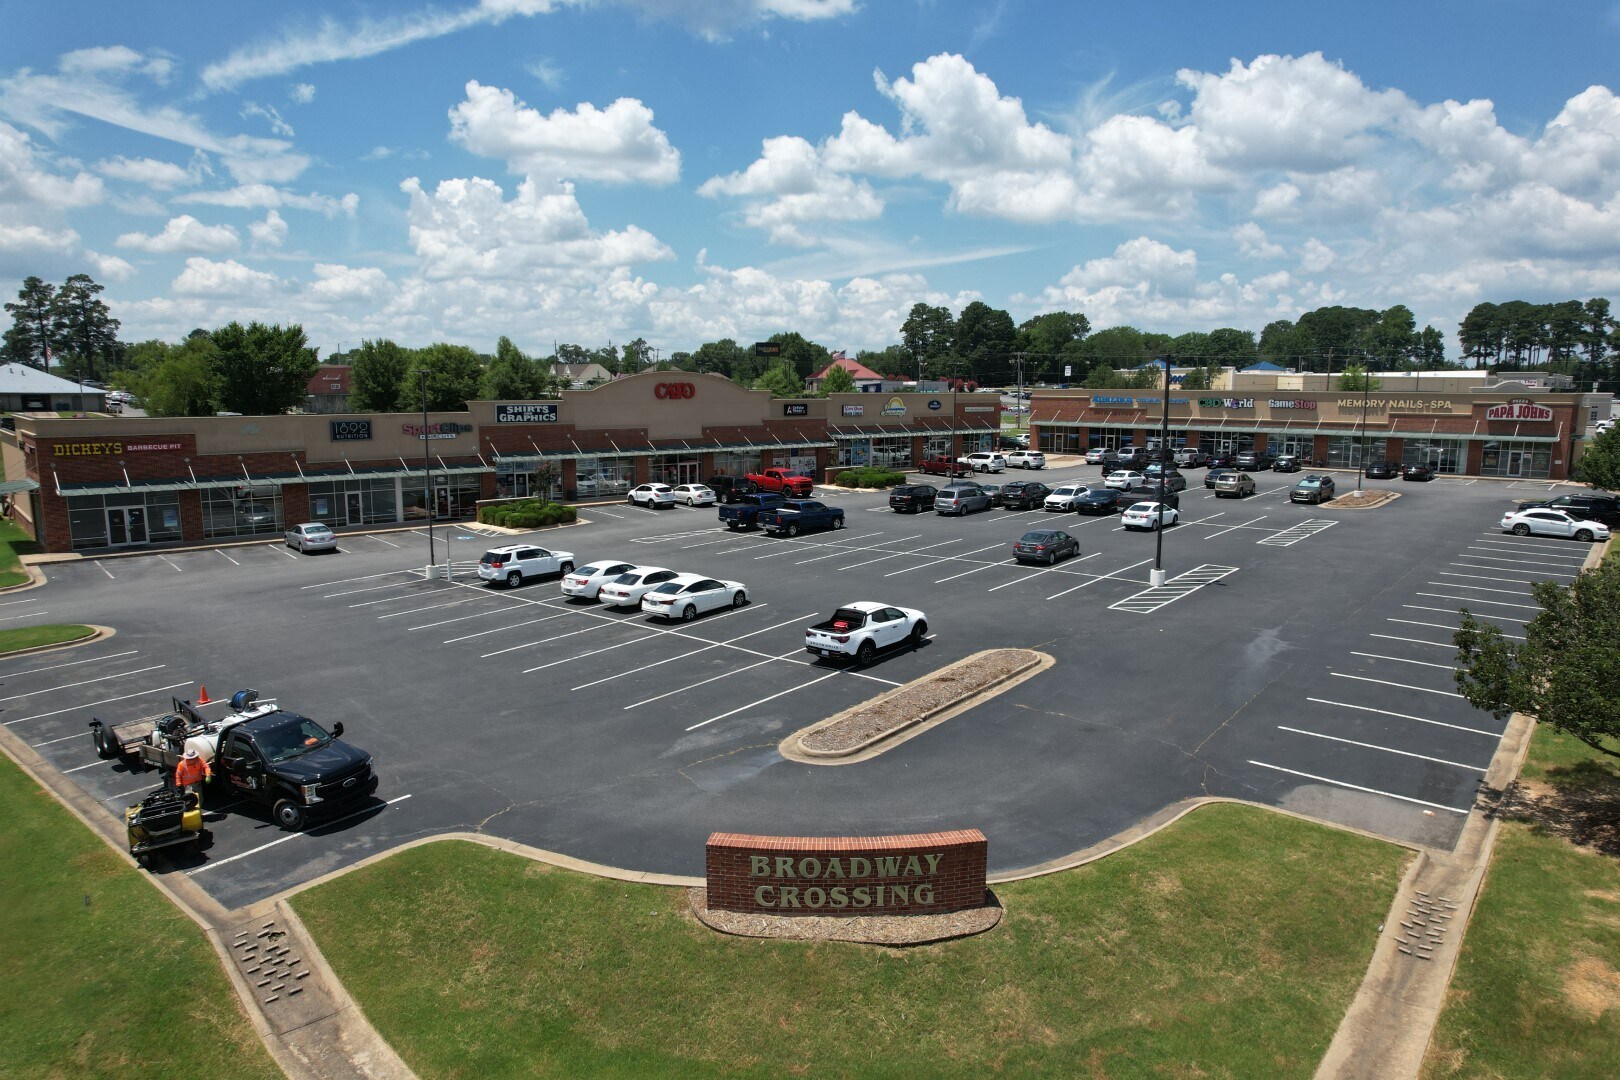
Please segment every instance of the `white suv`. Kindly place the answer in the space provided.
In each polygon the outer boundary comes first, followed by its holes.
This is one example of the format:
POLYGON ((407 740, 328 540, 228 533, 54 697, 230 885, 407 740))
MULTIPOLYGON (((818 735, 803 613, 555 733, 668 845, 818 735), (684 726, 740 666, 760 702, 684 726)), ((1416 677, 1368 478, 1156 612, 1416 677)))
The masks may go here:
POLYGON ((1047 461, 1041 451, 1019 450, 1008 453, 1005 458, 1007 466, 1029 469, 1044 469, 1047 461))
POLYGON ((999 453, 985 452, 975 452, 957 459, 958 463, 969 467, 980 472, 998 473, 1004 471, 1007 465, 1007 459, 999 453))
POLYGON ((573 553, 549 550, 529 545, 511 545, 486 551, 477 566, 480 579, 493 582, 504 582, 507 587, 517 587, 527 578, 550 574, 569 574, 575 566, 573 553))

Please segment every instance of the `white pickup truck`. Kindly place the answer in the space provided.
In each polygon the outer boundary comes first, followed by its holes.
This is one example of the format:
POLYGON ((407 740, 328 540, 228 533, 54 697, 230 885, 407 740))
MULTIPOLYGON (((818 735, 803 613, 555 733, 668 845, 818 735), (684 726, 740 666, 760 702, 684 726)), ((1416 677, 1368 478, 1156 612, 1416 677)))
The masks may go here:
POLYGON ((870 601, 857 601, 838 608, 828 620, 816 624, 806 630, 805 646, 808 652, 824 658, 849 659, 862 666, 869 664, 879 651, 907 644, 918 647, 927 636, 928 628, 924 612, 870 601))

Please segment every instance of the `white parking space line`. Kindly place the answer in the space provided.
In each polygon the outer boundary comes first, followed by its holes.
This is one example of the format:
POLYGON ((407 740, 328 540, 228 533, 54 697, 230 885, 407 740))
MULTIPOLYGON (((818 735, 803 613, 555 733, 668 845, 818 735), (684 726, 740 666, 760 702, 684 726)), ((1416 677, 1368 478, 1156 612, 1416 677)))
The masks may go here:
POLYGON ((1517 557, 1499 553, 1493 550, 1469 544, 1468 550, 1481 553, 1467 555, 1466 557, 1482 561, 1551 566, 1574 569, 1584 562, 1585 557, 1571 558, 1556 557, 1542 555, 1533 557, 1517 557))
MULTIPOLYGON (((1525 580, 1488 575, 1466 574, 1444 571, 1437 571, 1437 576, 1464 578, 1471 580, 1487 580, 1500 583, 1510 583, 1525 586, 1533 583, 1525 580)), ((1429 584, 1443 585, 1448 583, 1436 583, 1432 582, 1429 584)))
POLYGON ((1513 595, 1529 598, 1530 594, 1524 589, 1511 590, 1466 584, 1462 583, 1429 581, 1424 584, 1441 588, 1455 588, 1476 591, 1482 591, 1496 594, 1513 595))
POLYGON ((836 670, 814 679, 797 685, 700 722, 684 729, 687 733, 710 724, 756 707, 791 693, 808 688, 842 673, 836 670))
POLYGON ((380 585, 368 586, 363 588, 346 590, 339 592, 324 594, 319 599, 330 599, 350 595, 361 594, 371 592, 393 590, 412 587, 417 582, 410 580, 380 585))
POLYGON ((1405 658, 1356 651, 1352 651, 1351 655, 1396 662, 1405 663, 1447 670, 1455 670, 1455 665, 1426 662, 1405 658))
POLYGON ((49 614, 48 610, 35 609, 25 613, 5 615, 0 617, 0 622, 7 621, 13 621, 23 619, 38 618, 49 614))
POLYGON ((1338 523, 1334 520, 1310 519, 1269 537, 1258 540, 1256 544, 1283 547, 1288 547, 1323 531, 1338 523))
MULTIPOLYGON (((296 561, 299 559, 299 555, 291 549, 283 545, 272 549, 291 560, 296 561)), ((342 552, 337 553, 342 555, 342 552)))
POLYGON ((488 653, 479 655, 479 659, 486 659, 504 654, 563 639, 576 636, 617 625, 620 623, 616 621, 605 622, 575 630, 571 630, 558 635, 501 649, 488 653))
POLYGON ((1480 766, 1448 760, 1349 739, 1282 725, 1278 725, 1278 730, 1309 736, 1339 743, 1463 769, 1483 774, 1488 770, 1488 765, 1480 766))
POLYGON ((1249 758, 1249 764, 1348 789, 1383 796, 1405 802, 1447 811, 1465 816, 1469 813, 1469 809, 1461 809, 1359 785, 1352 784, 1271 764, 1249 758))
POLYGON ((932 560, 883 575, 887 578, 919 569, 936 567, 945 562, 963 559, 967 556, 1004 547, 1004 543, 998 543, 964 552, 959 552, 948 555, 928 555, 923 557, 932 560))
POLYGON ((66 775, 93 768, 99 765, 105 765, 107 763, 98 759, 85 765, 59 770, 63 775, 66 775))
MULTIPOLYGON (((798 561, 793 565, 801 565, 838 557, 852 553, 863 551, 887 551, 890 545, 903 543, 910 540, 920 538, 925 534, 916 534, 912 536, 900 538, 881 545, 874 544, 857 547, 842 547, 830 553, 798 561)), ((904 550, 896 554, 905 554, 904 550)))
POLYGON ((1237 567, 1225 566, 1214 564, 1204 564, 1168 580, 1163 586, 1149 588, 1111 604, 1109 609, 1144 614, 1151 613, 1237 571, 1237 567))
MULTIPOLYGON (((785 620, 754 631, 718 642, 709 643, 701 648, 638 667, 638 672, 688 658, 713 649, 731 645, 735 642, 795 623, 802 623, 814 617, 817 613, 813 612, 794 619, 785 620)), ((619 680, 624 676, 621 672, 570 688, 574 691, 595 687, 604 683, 619 680)))
POLYGON ((79 711, 97 706, 146 696, 148 695, 192 685, 188 680, 179 683, 167 685, 56 710, 6 721, 4 726, 10 726, 32 720, 46 718, 64 713, 79 711))
POLYGON ((19 700, 37 695, 54 693, 64 690, 119 678, 164 668, 167 664, 159 664, 124 672, 106 675, 29 692, 0 697, 0 702, 19 700))
POLYGON ((476 613, 430 623, 411 626, 407 629, 412 631, 435 628, 494 614, 504 614, 509 613, 511 609, 503 608, 491 608, 476 613))
MULTIPOLYGON (((626 620, 627 625, 644 632, 643 636, 609 646, 562 658, 545 664, 523 669, 521 674, 529 674, 567 663, 571 663, 607 652, 660 639, 664 634, 658 632, 658 628, 630 623, 626 620)), ((613 678, 622 677, 623 673, 618 673, 613 678)))
POLYGON ((471 640, 476 638, 504 632, 522 627, 563 618, 572 613, 567 611, 563 611, 552 615, 511 624, 450 639, 445 639, 441 644, 451 644, 471 640))
POLYGON ((322 589, 362 581, 370 581, 403 575, 409 575, 413 578, 419 577, 420 569, 390 571, 339 579, 302 586, 300 590, 322 589))
POLYGON ((1511 573, 1533 575, 1527 580, 1537 580, 1557 578, 1575 578, 1579 574, 1539 570, 1523 570, 1515 568, 1462 562, 1451 562, 1447 564, 1467 569, 1491 570, 1500 573, 1511 573))
POLYGON ((222 549, 216 547, 213 551, 234 565, 240 566, 241 564, 222 549))
POLYGON ((39 603, 38 597, 35 598, 29 598, 18 600, 8 601, 0 603, 0 607, 15 606, 23 604, 39 603))
POLYGON ((621 711, 626 711, 670 697, 774 662, 791 658, 802 652, 802 648, 797 648, 789 652, 767 658, 678 688, 672 689, 661 694, 624 706, 621 711))
POLYGON ((460 605, 472 602, 478 598, 468 597, 425 607, 390 613, 378 616, 378 620, 395 618, 404 615, 409 615, 436 609, 460 605))
POLYGON ((1453 692, 1399 683, 1386 680, 1340 672, 1329 672, 1333 676, 1363 682, 1367 682, 1394 688, 1421 692, 1464 700, 1461 694, 1453 692))
POLYGON ((169 565, 177 572, 183 572, 183 569, 167 556, 160 553, 157 557, 162 561, 169 565))
POLYGON ((368 534, 365 538, 397 549, 403 546, 376 535, 368 534))
POLYGON ((963 577, 999 566, 1009 566, 1015 564, 1015 560, 1004 560, 996 562, 988 563, 962 573, 938 579, 933 583, 937 584, 956 580, 963 577))
POLYGON ((873 564, 879 562, 902 557, 908 553, 891 553, 846 566, 834 569, 834 573, 841 573, 861 567, 873 564))
POLYGON ((1467 604, 1486 604, 1535 611, 1540 611, 1539 605, 1525 604, 1488 600, 1472 597, 1458 596, 1451 594, 1432 593, 1419 591, 1415 595, 1424 597, 1455 600, 1467 604))
POLYGON ((421 597, 422 593, 414 591, 409 593, 354 603, 346 606, 351 609, 356 609, 410 599, 417 599, 421 597))
MULTIPOLYGON (((1522 624, 1527 621, 1523 616, 1501 615, 1482 612, 1470 612, 1477 618, 1483 618, 1522 624)), ((1446 608, 1409 604, 1402 604, 1403 609, 1443 613, 1454 616, 1459 613, 1457 608, 1446 608)))
MULTIPOLYGON (((214 861, 185 872, 187 877, 191 877, 264 851, 277 845, 309 836, 309 832, 296 832, 232 856, 214 861)), ((381 806, 369 806, 344 816, 327 821, 323 820, 316 823, 315 827, 330 827, 361 816, 380 812, 383 808, 392 806, 411 797, 410 793, 387 801, 381 806)))
POLYGON ((1139 561, 1105 574, 1094 575, 1090 580, 1045 598, 1049 601, 1068 595, 1073 592, 1105 580, 1117 580, 1130 581, 1116 576, 1127 571, 1146 564, 1153 560, 1145 559, 1139 561))
POLYGON ((104 560, 96 560, 95 563, 96 568, 102 572, 111 580, 115 580, 115 578, 107 568, 104 560))
POLYGON ((1454 730, 1480 735, 1494 740, 1501 737, 1502 732, 1478 729, 1468 726, 1445 722, 1366 706, 1311 697, 1306 697, 1306 701, 1315 703, 1413 721, 1454 730))
MULTIPOLYGON (((1088 555, 1076 557, 1067 563, 1055 564, 1049 567, 1033 568, 1028 573, 996 586, 990 587, 986 592, 993 592, 1010 586, 1027 582, 1041 576, 1055 572, 1066 574, 1071 572, 1072 565, 1097 557, 1100 553, 1094 552, 1088 555)), ((1022 565, 1017 563, 1015 558, 1014 565, 1022 565)))
POLYGON ((1424 639, 1414 639, 1407 637, 1385 634, 1369 633, 1369 637, 1387 640, 1391 640, 1409 643, 1427 645, 1450 649, 1454 649, 1455 645, 1451 642, 1435 642, 1424 639))
MULTIPOLYGON (((1400 619, 1391 617, 1386 620, 1394 623, 1423 626, 1449 630, 1454 632, 1459 628, 1455 625, 1439 624, 1415 620, 1400 619)), ((1503 633, 1505 637, 1514 640, 1524 641, 1525 637, 1503 633)), ((1437 609, 1423 609, 1427 610, 1439 610, 1437 609)))
POLYGON ((1223 527, 1203 538, 1205 540, 1209 540, 1217 538, 1237 529, 1254 526, 1258 522, 1264 520, 1268 515, 1261 515, 1261 516, 1239 524, 1223 527))
POLYGON ((731 537, 725 533, 716 538, 704 541, 699 543, 682 545, 678 550, 689 550, 700 548, 730 541, 731 537))
POLYGON ((1570 541, 1554 538, 1498 538, 1501 534, 1494 536, 1487 533, 1486 537, 1475 541, 1474 545, 1516 550, 1532 554, 1540 554, 1560 558, 1571 558, 1584 559, 1584 556, 1571 556, 1570 551, 1570 541))

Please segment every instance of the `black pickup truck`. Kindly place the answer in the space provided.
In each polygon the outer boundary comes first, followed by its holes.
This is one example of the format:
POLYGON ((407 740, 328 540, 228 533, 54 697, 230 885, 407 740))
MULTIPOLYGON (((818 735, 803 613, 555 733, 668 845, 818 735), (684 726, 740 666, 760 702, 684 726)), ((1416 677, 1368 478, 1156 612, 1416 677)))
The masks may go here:
POLYGON ((212 767, 214 786, 228 786, 236 796, 269 806, 276 824, 288 831, 301 830, 311 818, 339 813, 370 797, 379 785, 369 754, 341 741, 343 723, 336 723, 330 732, 312 719, 280 709, 222 727, 212 767))
POLYGON ((718 519, 731 530, 750 529, 758 526, 760 514, 768 510, 774 510, 782 506, 786 500, 781 494, 769 492, 758 492, 742 496, 736 503, 720 506, 717 511, 718 519))

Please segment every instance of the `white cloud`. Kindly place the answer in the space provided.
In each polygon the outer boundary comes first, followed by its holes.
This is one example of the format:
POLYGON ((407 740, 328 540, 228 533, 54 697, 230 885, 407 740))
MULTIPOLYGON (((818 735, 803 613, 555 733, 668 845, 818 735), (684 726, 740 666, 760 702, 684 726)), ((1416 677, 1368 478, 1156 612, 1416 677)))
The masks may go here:
POLYGON ((354 268, 339 264, 318 263, 313 267, 317 279, 306 288, 306 296, 315 302, 327 305, 350 303, 375 304, 385 299, 393 290, 385 273, 381 269, 366 267, 354 268))
POLYGON ((1299 205, 1302 193, 1298 186, 1290 182, 1281 182, 1259 192, 1256 196, 1252 212, 1257 217, 1284 220, 1296 219, 1299 214, 1299 205))
POLYGON ((244 102, 239 114, 244 118, 257 117, 265 120, 273 134, 290 139, 296 136, 295 131, 274 106, 262 105, 252 102, 244 102))
POLYGON ((93 250, 86 250, 84 254, 90 261, 95 270, 94 277, 98 280, 108 282, 121 282, 132 280, 137 274, 136 268, 125 260, 115 255, 104 254, 93 250))
POLYGON ((81 171, 70 178, 47 171, 36 155, 31 139, 27 134, 0 121, 0 206, 9 205, 57 210, 90 205, 101 201, 105 192, 100 179, 81 171))
POLYGON ((186 260, 186 268, 171 282, 171 292, 180 297, 240 298, 249 299, 263 297, 280 289, 282 284, 274 275, 249 268, 233 260, 217 262, 201 257, 193 257, 186 260))
POLYGON ((410 243, 422 262, 421 274, 433 280, 468 275, 493 281, 539 274, 599 276, 605 269, 670 258, 673 253, 649 233, 635 226, 599 233, 591 230, 569 184, 558 185, 545 195, 532 179, 520 184, 513 199, 507 202, 499 185, 481 178, 443 180, 430 196, 413 176, 400 184, 411 200, 407 215, 410 243))
POLYGON ((352 217, 358 208, 359 198, 356 193, 347 193, 341 198, 311 193, 302 195, 264 184, 245 184, 234 189, 190 193, 176 197, 175 202, 209 205, 245 209, 260 209, 289 208, 310 211, 332 218, 341 214, 352 217))
POLYGON ((546 116, 518 101, 510 91, 482 85, 475 81, 465 84, 466 100, 450 109, 451 139, 474 153, 506 160, 511 171, 544 179, 593 180, 669 184, 679 178, 680 157, 663 132, 653 125, 653 112, 639 101, 622 97, 601 111, 586 101, 571 112, 559 108, 546 116))
POLYGON ((544 86, 553 91, 559 90, 564 80, 564 75, 562 70, 555 61, 548 57, 541 57, 524 64, 524 70, 541 82, 544 86))
POLYGON ((873 220, 881 216, 884 203, 864 180, 858 182, 827 169, 813 146, 799 137, 784 136, 765 140, 762 156, 743 172, 709 179, 697 189, 699 194, 708 197, 727 195, 747 197, 752 201, 744 216, 749 226, 768 229, 773 242, 803 245, 810 242, 800 227, 819 222, 873 220))
POLYGON ((162 190, 168 190, 192 182, 196 179, 193 173, 174 163, 148 158, 132 158, 118 156, 97 162, 94 167, 102 175, 162 190))
POLYGON ((309 83, 298 83, 293 85, 289 93, 290 100, 297 104, 308 104, 314 101, 316 94, 316 87, 309 83))
POLYGON ((170 254, 186 252, 220 253, 237 249, 239 245, 239 237, 235 229, 228 225, 207 226, 190 215, 181 215, 170 220, 161 233, 150 235, 132 232, 119 236, 116 242, 117 246, 157 254, 170 254))
POLYGON ((53 230, 32 224, 7 224, 0 221, 0 253, 15 254, 48 252, 63 253, 71 252, 78 244, 79 236, 72 228, 53 230))
POLYGON ((1282 257, 1285 253, 1284 247, 1268 240, 1265 230, 1251 220, 1233 229, 1232 236, 1238 247, 1240 253, 1246 258, 1261 259, 1273 259, 1282 257))
POLYGON ((288 234, 288 226, 276 210, 271 208, 263 221, 249 223, 248 230, 254 246, 260 248, 277 248, 283 244, 288 234))
POLYGON ((1330 247, 1315 237, 1309 237, 1302 246, 1299 253, 1301 269, 1310 274, 1318 274, 1329 268, 1337 259, 1337 253, 1330 247))
POLYGON ((173 63, 167 57, 148 57, 126 46, 117 46, 88 48, 63 54, 59 59, 58 68, 65 74, 77 76, 91 76, 139 74, 160 83, 167 82, 173 70, 173 63))

